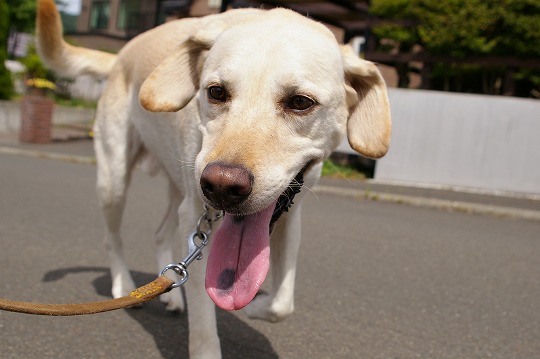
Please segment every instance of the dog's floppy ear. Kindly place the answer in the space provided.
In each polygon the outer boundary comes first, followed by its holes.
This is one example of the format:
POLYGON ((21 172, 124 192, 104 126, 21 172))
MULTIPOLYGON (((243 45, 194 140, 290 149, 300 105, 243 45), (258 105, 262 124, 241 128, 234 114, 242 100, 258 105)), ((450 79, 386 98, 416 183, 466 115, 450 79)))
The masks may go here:
POLYGON ((349 117, 347 125, 347 134, 349 143, 352 148, 364 156, 371 158, 379 158, 385 155, 390 144, 391 126, 390 107, 385 83, 377 67, 372 63, 358 57, 353 51, 351 47, 346 45, 341 47, 345 76, 345 84, 347 104, 349 108, 349 117))
POLYGON ((146 110, 154 112, 175 112, 181 109, 188 104, 195 95, 199 87, 199 80, 200 74, 206 53, 210 48, 221 31, 219 28, 212 31, 206 31, 191 37, 185 41, 170 55, 157 66, 142 84, 139 94, 139 99, 141 104, 146 110))

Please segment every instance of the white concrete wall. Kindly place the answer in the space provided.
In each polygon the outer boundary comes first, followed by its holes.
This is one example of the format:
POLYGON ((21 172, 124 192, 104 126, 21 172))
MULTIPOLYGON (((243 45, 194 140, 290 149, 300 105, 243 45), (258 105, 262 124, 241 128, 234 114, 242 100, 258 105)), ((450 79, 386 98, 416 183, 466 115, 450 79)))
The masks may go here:
POLYGON ((528 194, 540 194, 540 100, 525 99, 416 90, 390 89, 389 93, 392 111, 393 126, 392 143, 389 153, 382 159, 377 161, 375 178, 380 180, 475 188, 491 191, 513 192, 528 194))
MULTIPOLYGON (((93 122, 95 115, 95 110, 86 108, 64 107, 55 105, 53 115, 53 124, 87 124, 93 122)), ((20 102, 6 101, 0 101, 0 133, 16 133, 19 131, 20 123, 20 102)))
POLYGON ((20 125, 20 103, 17 102, 5 101, 0 100, 0 133, 11 133, 18 132, 20 125))
POLYGON ((83 76, 78 76, 70 86, 69 88, 71 96, 75 98, 97 101, 103 92, 106 82, 105 80, 97 80, 93 77, 89 75, 81 75, 83 76))

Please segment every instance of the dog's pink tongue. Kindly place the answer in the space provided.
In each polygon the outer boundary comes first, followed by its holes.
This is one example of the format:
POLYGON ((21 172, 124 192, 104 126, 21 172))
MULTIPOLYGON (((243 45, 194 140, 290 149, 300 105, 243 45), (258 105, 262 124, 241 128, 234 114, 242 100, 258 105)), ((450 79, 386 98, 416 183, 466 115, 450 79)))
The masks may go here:
POLYGON ((209 254, 206 272, 206 289, 208 294, 217 306, 226 310, 237 310, 241 309, 250 303, 257 293, 267 274, 269 266, 269 225, 275 206, 275 202, 266 209, 260 212, 244 216, 241 220, 226 212, 223 222, 214 235, 209 254))

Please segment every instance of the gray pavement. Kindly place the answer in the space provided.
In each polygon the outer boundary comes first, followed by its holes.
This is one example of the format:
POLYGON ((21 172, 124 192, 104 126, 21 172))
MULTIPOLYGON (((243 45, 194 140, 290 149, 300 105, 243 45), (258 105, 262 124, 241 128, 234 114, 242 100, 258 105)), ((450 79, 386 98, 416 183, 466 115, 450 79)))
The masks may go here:
MULTIPOLYGON (((449 191, 439 191, 325 179, 320 189, 306 198, 303 227, 304 233, 297 280, 296 310, 292 317, 279 324, 248 320, 243 313, 218 312, 224 358, 540 358, 540 266, 540 221, 522 219, 517 216, 485 213, 400 201, 398 197, 456 202, 537 212, 535 200, 465 194, 449 191), (388 194, 388 198, 372 197, 373 193, 388 194)), ((82 159, 93 156, 90 141, 62 142, 42 146, 20 145, 8 141, 0 142, 0 244, 0 296, 14 299, 50 302, 77 302, 103 299, 109 296, 110 280, 103 248, 101 220, 94 193, 95 168, 82 159)), ((137 310, 125 310, 85 317, 51 318, 0 312, 0 358, 187 358, 187 323, 185 314, 168 314, 157 300, 137 310)), ((127 205, 123 230, 127 258, 138 284, 151 280, 157 270, 153 256, 153 234, 166 207, 164 181, 136 172, 127 205)))

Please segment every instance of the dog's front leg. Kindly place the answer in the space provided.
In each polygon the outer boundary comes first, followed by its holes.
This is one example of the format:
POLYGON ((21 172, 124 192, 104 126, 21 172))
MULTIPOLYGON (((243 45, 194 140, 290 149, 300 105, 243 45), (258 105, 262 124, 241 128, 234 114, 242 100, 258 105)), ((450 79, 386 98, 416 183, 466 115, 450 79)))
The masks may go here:
MULTIPOLYGON (((220 342, 218 336, 216 322, 216 313, 214 304, 210 299, 205 290, 205 279, 208 249, 208 247, 203 250, 203 259, 194 261, 188 269, 189 275, 189 279, 185 285, 188 310, 189 336, 189 347, 190 359, 217 359, 221 358, 220 342)), ((197 221, 203 210, 201 201, 197 198, 186 198, 182 203, 179 209, 180 232, 182 237, 186 239, 196 228, 197 221)))
POLYGON ((264 293, 258 294, 256 298, 246 307, 245 311, 250 318, 256 319, 260 319, 272 322, 277 322, 282 320, 289 316, 294 310, 294 293, 297 257, 300 243, 301 227, 300 216, 301 218, 301 205, 297 202, 276 224, 271 239, 271 260, 272 282, 271 292, 268 294, 264 293))
MULTIPOLYGON (((177 242, 178 234, 178 209, 183 198, 173 182, 169 179, 169 205, 162 223, 156 233, 156 254, 158 265, 158 270, 162 269, 167 265, 174 262, 172 247, 172 243, 177 242)), ((180 288, 176 288, 160 296, 160 300, 167 305, 166 309, 170 311, 177 311, 184 312, 185 305, 180 288)), ((188 250, 181 250, 183 256, 188 250)), ((174 280, 174 274, 167 274, 174 280)))

